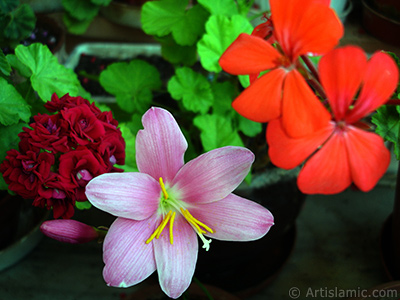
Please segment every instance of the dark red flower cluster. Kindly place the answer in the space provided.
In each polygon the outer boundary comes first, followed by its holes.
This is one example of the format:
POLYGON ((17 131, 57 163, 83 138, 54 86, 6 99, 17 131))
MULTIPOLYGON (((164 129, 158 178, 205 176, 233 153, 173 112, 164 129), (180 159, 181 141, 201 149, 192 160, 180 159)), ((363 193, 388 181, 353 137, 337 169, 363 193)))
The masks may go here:
POLYGON ((52 99, 44 105, 49 112, 55 114, 39 114, 34 117, 34 122, 30 124, 30 128, 25 127, 19 135, 20 140, 19 151, 13 149, 7 152, 6 158, 0 166, 0 170, 10 190, 27 199, 33 199, 33 205, 49 209, 53 208, 54 218, 72 218, 76 201, 86 201, 85 187, 91 179, 104 173, 122 171, 113 165, 123 165, 125 161, 125 142, 118 127, 118 123, 113 117, 111 112, 102 112, 92 103, 81 97, 72 97, 67 94, 60 98, 54 93, 52 99))

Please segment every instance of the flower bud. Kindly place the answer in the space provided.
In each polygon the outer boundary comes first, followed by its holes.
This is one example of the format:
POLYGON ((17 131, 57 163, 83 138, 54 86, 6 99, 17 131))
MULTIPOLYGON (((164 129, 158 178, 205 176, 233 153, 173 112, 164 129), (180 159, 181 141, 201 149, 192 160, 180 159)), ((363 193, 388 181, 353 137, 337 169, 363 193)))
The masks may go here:
POLYGON ((76 244, 85 243, 99 238, 99 233, 95 228, 83 223, 70 219, 57 219, 43 222, 40 229, 45 235, 49 237, 62 242, 76 244))

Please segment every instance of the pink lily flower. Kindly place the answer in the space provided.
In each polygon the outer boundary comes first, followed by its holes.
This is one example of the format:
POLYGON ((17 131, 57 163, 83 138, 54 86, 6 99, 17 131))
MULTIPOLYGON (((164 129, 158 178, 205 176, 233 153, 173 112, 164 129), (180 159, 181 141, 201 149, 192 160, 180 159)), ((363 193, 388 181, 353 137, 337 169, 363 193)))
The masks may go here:
POLYGON ((184 154, 187 148, 187 143, 176 121, 168 111, 160 108, 150 108, 142 118, 144 129, 139 131, 136 138, 136 159, 139 173, 110 173, 101 175, 91 180, 86 188, 86 196, 94 206, 118 217, 111 226, 104 241, 103 258, 105 265, 103 275, 107 285, 119 287, 128 287, 141 282, 157 270, 161 288, 170 298, 178 298, 189 286, 195 270, 198 248, 198 236, 203 243, 203 248, 210 249, 211 238, 230 241, 250 241, 263 237, 273 224, 273 216, 268 210, 256 203, 232 194, 235 189, 243 180, 247 174, 254 159, 253 153, 246 148, 238 147, 224 147, 206 153, 184 164, 184 154))
POLYGON ((269 146, 269 153, 272 163, 279 167, 286 169, 291 169, 305 162, 299 174, 297 181, 299 188, 303 193, 312 194, 333 194, 341 192, 354 183, 361 191, 368 191, 372 189, 385 172, 390 162, 390 152, 385 146, 382 138, 375 133, 366 131, 368 125, 361 120, 386 102, 397 87, 398 79, 398 69, 392 58, 384 52, 377 52, 368 60, 362 49, 352 46, 347 46, 333 50, 321 58, 319 66, 321 84, 325 91, 334 118, 329 121, 316 132, 306 136, 298 138, 291 137, 286 134, 279 119, 269 123, 267 130, 267 139, 269 146))

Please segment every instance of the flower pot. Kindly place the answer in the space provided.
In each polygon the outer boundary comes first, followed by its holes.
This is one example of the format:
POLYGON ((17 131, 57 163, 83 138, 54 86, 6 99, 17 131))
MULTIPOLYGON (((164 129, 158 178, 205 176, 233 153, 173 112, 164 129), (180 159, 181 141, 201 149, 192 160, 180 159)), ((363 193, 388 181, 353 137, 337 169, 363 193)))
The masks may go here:
MULTIPOLYGON (((165 295, 158 284, 152 284, 147 286, 143 286, 134 293, 121 297, 124 300, 169 300, 170 298, 165 295)), ((205 289, 210 293, 214 300, 241 300, 238 297, 228 292, 216 287, 209 285, 204 285, 205 289)), ((205 293, 198 284, 192 283, 184 294, 187 300, 207 300, 209 299, 205 293)))
POLYGON ((210 251, 206 252, 200 250, 196 267, 195 276, 202 282, 214 285, 245 298, 255 294, 271 283, 273 279, 277 276, 289 258, 295 245, 296 235, 295 221, 304 203, 305 195, 298 190, 295 180, 282 180, 270 185, 253 186, 259 181, 263 181, 263 173, 254 177, 252 185, 239 188, 234 193, 259 203, 269 209, 274 216, 275 224, 263 238, 255 241, 239 243, 213 240, 211 244, 210 251))
POLYGON ((2 191, 0 202, 0 240, 1 244, 0 249, 0 271, 9 267, 16 263, 33 250, 40 241, 43 236, 39 229, 41 223, 47 219, 49 215, 48 210, 39 209, 32 206, 30 201, 27 201, 18 196, 11 196, 6 191, 2 191))
MULTIPOLYGON (((372 0, 362 0, 363 12, 362 19, 362 23, 364 27, 370 34, 383 41, 395 45, 400 45, 400 21, 399 16, 395 17, 392 15, 386 14, 373 5, 372 0)), ((392 10, 395 11, 396 9, 392 10)))
POLYGON ((380 246, 381 258, 384 269, 387 276, 390 280, 396 280, 400 279, 400 270, 396 270, 394 262, 394 257, 395 253, 393 253, 392 226, 392 215, 390 215, 385 221, 383 225, 381 230, 380 241, 380 246))

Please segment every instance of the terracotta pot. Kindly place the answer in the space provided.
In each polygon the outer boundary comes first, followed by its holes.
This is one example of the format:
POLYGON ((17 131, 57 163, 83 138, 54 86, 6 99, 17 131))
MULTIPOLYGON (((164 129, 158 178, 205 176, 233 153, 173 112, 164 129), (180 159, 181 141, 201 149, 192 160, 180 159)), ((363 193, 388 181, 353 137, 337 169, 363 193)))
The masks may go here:
MULTIPOLYGON (((124 300, 169 300, 170 298, 165 295, 158 284, 154 284, 147 286, 143 286, 139 288, 137 292, 121 297, 124 300)), ((214 300, 241 300, 238 297, 228 292, 216 287, 208 285, 205 285, 206 290, 210 293, 214 300)), ((192 283, 188 289, 185 293, 185 297, 189 300, 207 300, 209 299, 203 290, 196 283, 192 283)))
POLYGON ((395 45, 400 45, 400 19, 394 17, 390 15, 385 15, 385 13, 379 10, 373 6, 371 0, 362 0, 363 12, 362 23, 365 29, 371 34, 381 40, 388 43, 395 45))

